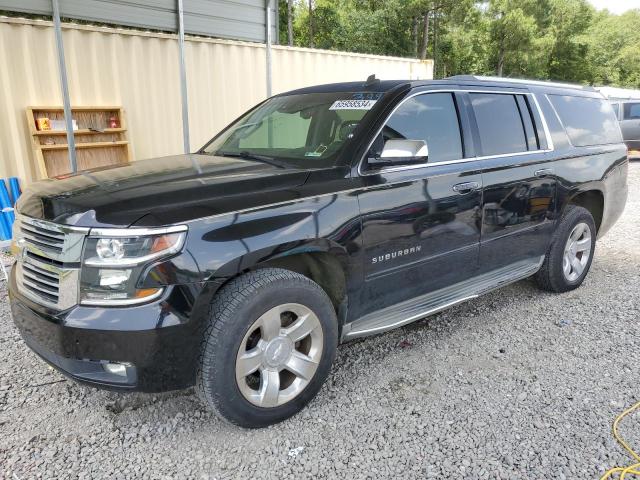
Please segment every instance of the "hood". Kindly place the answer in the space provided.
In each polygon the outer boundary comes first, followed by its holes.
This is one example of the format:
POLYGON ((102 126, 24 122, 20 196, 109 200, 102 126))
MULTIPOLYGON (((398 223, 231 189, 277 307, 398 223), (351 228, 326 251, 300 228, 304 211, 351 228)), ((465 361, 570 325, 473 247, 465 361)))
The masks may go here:
POLYGON ((30 185, 22 195, 17 205, 18 213, 62 224, 90 227, 160 226, 296 198, 298 194, 296 187, 303 185, 308 177, 308 171, 290 167, 283 168, 247 159, 192 154, 163 157, 133 162, 129 165, 98 170, 84 171, 74 175, 41 181, 30 185))

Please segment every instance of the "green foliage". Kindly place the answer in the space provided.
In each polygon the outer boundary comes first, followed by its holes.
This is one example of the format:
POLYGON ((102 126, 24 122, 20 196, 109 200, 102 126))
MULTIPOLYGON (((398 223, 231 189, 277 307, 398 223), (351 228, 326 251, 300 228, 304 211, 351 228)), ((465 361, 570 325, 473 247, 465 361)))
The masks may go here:
POLYGON ((640 88, 640 11, 634 10, 619 16, 609 15, 605 13, 599 13, 595 18, 585 33, 583 40, 587 47, 587 53, 585 57, 585 63, 590 66, 590 81, 597 84, 612 84, 627 87, 640 88))
MULTIPOLYGON (((294 45, 327 49, 409 57, 417 57, 422 53, 435 60, 436 77, 468 73, 513 76, 599 84, 612 84, 640 89, 640 10, 633 10, 619 16, 605 11, 598 12, 585 0, 313 0, 310 22, 309 0, 294 0, 294 45), (309 25, 313 25, 313 39, 309 25)), ((280 14, 280 43, 287 43, 287 1, 279 0, 280 14)))

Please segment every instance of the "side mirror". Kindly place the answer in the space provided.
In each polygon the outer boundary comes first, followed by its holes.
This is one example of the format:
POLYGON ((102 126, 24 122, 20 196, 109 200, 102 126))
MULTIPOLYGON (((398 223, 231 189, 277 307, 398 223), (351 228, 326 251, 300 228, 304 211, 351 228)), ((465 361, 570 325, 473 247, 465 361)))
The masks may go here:
POLYGON ((368 159, 368 164, 381 166, 388 165, 398 165, 418 163, 425 163, 428 157, 428 146, 424 140, 391 139, 386 141, 379 157, 371 158, 368 159))

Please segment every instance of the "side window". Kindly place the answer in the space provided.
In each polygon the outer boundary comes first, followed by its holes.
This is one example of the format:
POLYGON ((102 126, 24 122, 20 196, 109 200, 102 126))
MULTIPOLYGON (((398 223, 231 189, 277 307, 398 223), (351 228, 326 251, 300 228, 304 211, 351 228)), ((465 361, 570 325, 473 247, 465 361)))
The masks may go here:
POLYGON ((509 94, 477 93, 470 93, 471 102, 478 126, 481 142, 483 155, 496 155, 523 152, 528 151, 527 140, 525 130, 516 97, 509 94))
POLYGON ((434 162, 454 160, 463 158, 463 151, 458 114, 452 93, 426 93, 413 97, 402 103, 389 119, 383 129, 382 134, 384 142, 390 139, 424 140, 427 144, 429 151, 428 162, 434 162))
POLYGON ((616 143, 622 142, 621 134, 617 119, 609 102, 601 98, 549 94, 548 97, 556 111, 572 144, 576 146, 585 146, 616 143))
POLYGON ((625 120, 632 119, 640 119, 640 103, 624 103, 624 113, 623 117, 625 120))

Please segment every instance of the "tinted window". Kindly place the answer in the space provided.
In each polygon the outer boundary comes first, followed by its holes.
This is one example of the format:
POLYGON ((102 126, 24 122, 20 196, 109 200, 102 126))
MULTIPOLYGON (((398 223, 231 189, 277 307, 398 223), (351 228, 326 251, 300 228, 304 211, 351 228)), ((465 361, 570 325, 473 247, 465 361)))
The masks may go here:
POLYGON ((251 155, 265 157, 272 160, 283 160, 287 163, 292 162, 301 168, 307 165, 315 169, 319 164, 330 165, 335 162, 343 146, 353 138, 353 132, 365 116, 382 96, 382 93, 363 92, 334 92, 332 93, 316 93, 276 96, 269 99, 244 115, 211 141, 202 149, 203 153, 221 156, 246 156, 251 155))
POLYGON ((603 99, 572 96, 549 95, 548 96, 565 128, 567 134, 573 146, 586 146, 621 142, 622 138, 615 114, 609 102, 603 99))
POLYGON ((389 139, 399 139, 422 140, 426 141, 429 151, 429 162, 454 160, 463 158, 462 145, 459 122, 456 107, 451 93, 434 93, 415 96, 404 102, 389 119, 383 130, 383 136, 385 141, 389 139))
POLYGON ((260 124, 256 128, 249 131, 247 135, 238 139, 238 148, 243 150, 268 146, 270 148, 294 149, 301 148, 305 146, 311 120, 310 118, 304 118, 297 113, 283 113, 275 111, 268 119, 260 124))
POLYGON ((640 119, 640 103, 625 103, 624 106, 624 119, 640 119))
POLYGON ((522 152, 527 151, 527 145, 524 128, 515 97, 507 94, 486 94, 472 93, 470 96, 480 134, 483 155, 495 155, 522 152))

